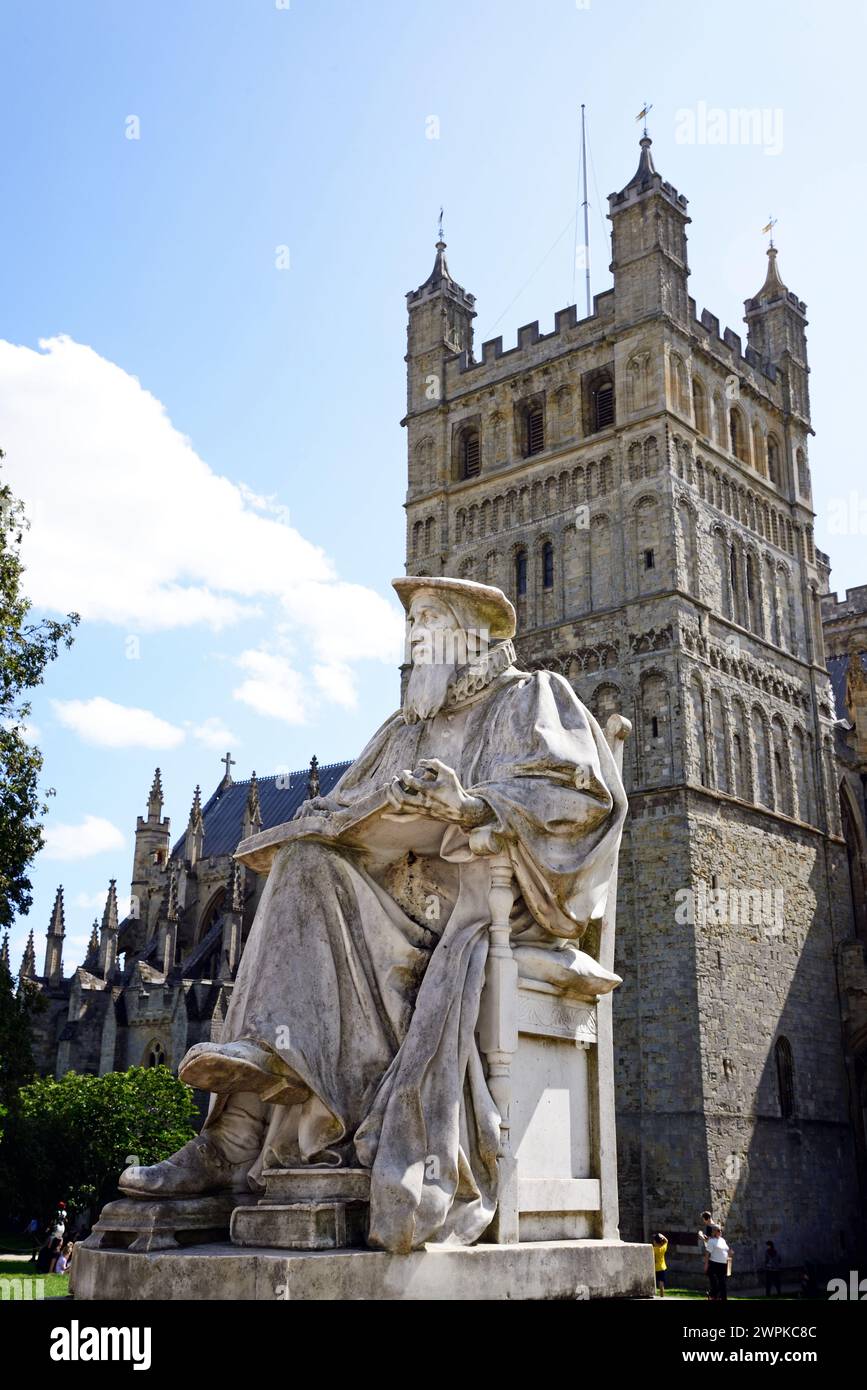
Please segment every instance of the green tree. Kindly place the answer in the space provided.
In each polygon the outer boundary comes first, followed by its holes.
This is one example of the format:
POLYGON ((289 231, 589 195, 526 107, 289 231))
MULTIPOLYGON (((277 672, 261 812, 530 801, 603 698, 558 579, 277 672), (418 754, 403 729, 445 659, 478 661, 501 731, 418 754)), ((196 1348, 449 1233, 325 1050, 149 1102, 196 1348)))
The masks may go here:
POLYGON ((40 685, 47 664, 56 658, 60 645, 71 646, 78 615, 70 613, 64 622, 31 619, 31 604, 22 591, 23 568, 19 549, 27 524, 22 504, 15 498, 7 484, 0 485, 0 928, 11 924, 17 913, 26 913, 33 901, 28 868, 43 844, 42 821, 47 809, 38 785, 43 763, 42 754, 26 738, 26 722, 31 710, 24 693, 40 685))
POLYGON ((167 1067, 135 1068, 98 1077, 69 1072, 59 1080, 43 1077, 20 1089, 17 1113, 7 1119, 7 1131, 0 1148, 5 1204, 21 1211, 45 1210, 62 1197, 74 1209, 101 1205, 116 1195, 117 1179, 132 1155, 143 1165, 163 1160, 194 1136, 198 1114, 191 1089, 175 1078, 167 1067))
POLYGON ((0 1138, 3 1131, 3 1117, 16 1110, 20 1088, 34 1079, 35 1071, 31 1045, 30 1020, 32 1013, 44 1006, 44 1001, 27 981, 22 981, 19 990, 15 990, 13 979, 5 962, 0 958, 0 1138))

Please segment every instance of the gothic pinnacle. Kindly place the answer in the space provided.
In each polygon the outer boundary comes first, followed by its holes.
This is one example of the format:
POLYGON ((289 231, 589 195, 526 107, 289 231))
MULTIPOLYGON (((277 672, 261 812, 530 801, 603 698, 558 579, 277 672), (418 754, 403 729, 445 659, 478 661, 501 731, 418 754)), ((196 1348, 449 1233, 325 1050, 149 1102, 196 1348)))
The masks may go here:
POLYGON ((118 909, 115 879, 111 878, 102 919, 102 930, 118 931, 118 909))
POLYGON ((95 918, 93 923, 84 964, 85 968, 91 971, 98 967, 99 951, 99 920, 95 918))
POLYGON ((197 784, 195 788, 193 800, 190 813, 189 824, 195 827, 202 819, 201 792, 200 786, 197 784))
POLYGON ((11 973, 9 943, 9 931, 7 930, 4 935, 2 945, 0 948, 0 968, 4 968, 11 973))
POLYGON ((161 806, 163 802, 163 791, 161 781, 161 771, 158 766, 155 770, 153 781, 149 796, 149 803, 157 803, 161 806))
POLYGON ((31 927, 25 948, 19 973, 20 977, 31 979, 35 978, 36 969, 34 935, 33 930, 31 927))
POLYGON ((65 924, 63 890, 62 884, 57 889, 50 922, 47 934, 62 937, 65 935, 65 924))

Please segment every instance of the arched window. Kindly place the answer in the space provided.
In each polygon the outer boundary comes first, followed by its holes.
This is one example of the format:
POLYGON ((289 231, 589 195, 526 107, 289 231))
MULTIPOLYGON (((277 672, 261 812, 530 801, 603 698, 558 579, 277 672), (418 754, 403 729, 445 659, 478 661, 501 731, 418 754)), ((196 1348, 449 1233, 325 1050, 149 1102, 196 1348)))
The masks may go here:
POLYGON ((159 1040, 152 1040, 146 1049, 145 1062, 146 1067, 167 1066, 167 1055, 165 1049, 159 1040))
POLYGON ((787 1037, 780 1036, 776 1041, 774 1050, 777 1076, 778 1094, 781 1115, 784 1119, 791 1120, 795 1118, 796 1111, 795 1098, 793 1053, 787 1037))
POLYGON ((798 488, 801 496, 807 498, 810 496, 810 489, 806 458, 804 451, 799 448, 796 454, 796 458, 798 482, 798 488))
POLYGON ((769 435, 767 439, 767 451, 768 475, 771 482, 779 487, 781 479, 780 458, 780 451, 779 444, 775 436, 769 435))
POLYGON ((599 384, 594 393, 594 422, 595 430, 600 431, 613 425, 615 421, 614 385, 610 381, 599 384))
POLYGON ((542 582, 544 590, 551 590, 554 586, 554 549, 552 543, 549 541, 544 544, 542 552, 542 582))
POLYGON ((732 454, 743 462, 749 462, 749 448, 747 434, 742 414, 736 406, 730 410, 729 416, 731 449, 732 454))
POLYGON ((465 480, 479 475, 481 466, 480 457, 480 442, 479 431, 474 428, 467 428, 462 432, 460 440, 460 461, 461 477, 465 480))
POLYGON ((515 587, 517 598, 526 597, 527 591, 527 551, 523 549, 518 551, 515 557, 515 587))
POLYGON ((709 427, 707 401, 707 395, 701 380, 694 376, 692 384, 693 410, 696 430, 707 436, 709 432, 709 427))

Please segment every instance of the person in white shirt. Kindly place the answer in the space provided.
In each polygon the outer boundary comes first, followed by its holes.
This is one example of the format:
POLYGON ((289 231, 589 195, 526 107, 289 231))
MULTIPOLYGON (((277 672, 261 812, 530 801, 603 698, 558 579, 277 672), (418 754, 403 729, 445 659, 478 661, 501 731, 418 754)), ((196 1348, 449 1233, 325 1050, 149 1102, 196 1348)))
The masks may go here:
POLYGON ((705 1245, 709 1283, 709 1295, 712 1300, 727 1301, 727 1283, 728 1261, 731 1249, 723 1237, 720 1226, 714 1223, 711 1227, 711 1233, 705 1245))

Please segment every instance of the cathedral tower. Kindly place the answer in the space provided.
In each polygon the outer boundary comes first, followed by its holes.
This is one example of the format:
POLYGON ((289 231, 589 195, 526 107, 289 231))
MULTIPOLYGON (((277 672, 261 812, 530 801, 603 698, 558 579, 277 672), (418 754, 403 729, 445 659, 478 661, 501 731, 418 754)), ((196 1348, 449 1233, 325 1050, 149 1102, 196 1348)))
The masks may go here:
POLYGON ((596 296, 592 315, 579 321, 574 307, 557 312, 551 333, 527 324, 506 352, 500 338, 484 343, 476 361, 466 332, 449 356, 442 333, 440 396, 426 401, 420 382, 438 370, 428 332, 426 355, 414 351, 419 303, 473 304, 442 269, 409 297, 407 571, 449 573, 499 584, 516 604, 520 664, 559 670, 601 721, 616 711, 633 721, 623 769, 631 806, 621 857, 617 936, 622 986, 614 997, 621 1219, 625 1239, 645 1238, 654 1230, 694 1232, 697 1212, 707 1205, 726 1218, 729 1237, 747 1260, 750 1243, 785 1232, 787 1258, 846 1259, 857 1240, 856 1166, 834 959, 853 930, 832 748, 833 711, 816 598, 827 559, 814 550, 807 444, 810 433, 804 305, 780 281, 774 248, 765 285, 747 304, 748 344, 687 296, 686 199, 656 172, 646 136, 634 178, 609 200, 614 288, 596 296))

